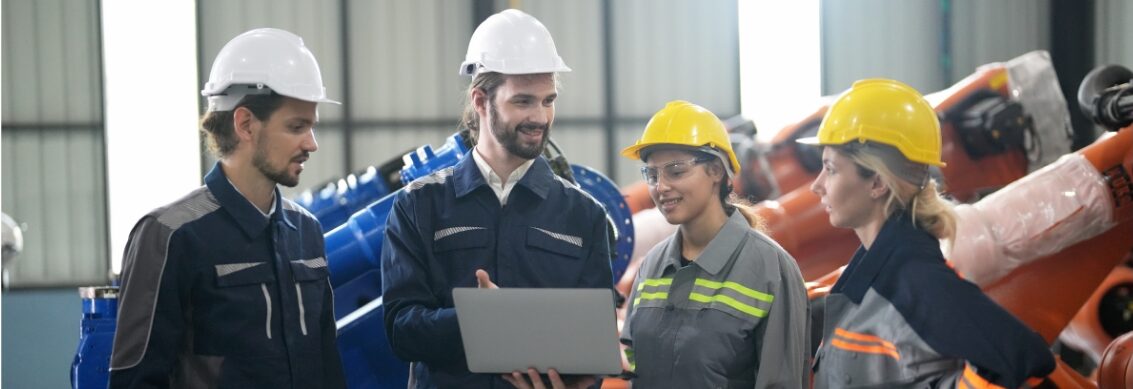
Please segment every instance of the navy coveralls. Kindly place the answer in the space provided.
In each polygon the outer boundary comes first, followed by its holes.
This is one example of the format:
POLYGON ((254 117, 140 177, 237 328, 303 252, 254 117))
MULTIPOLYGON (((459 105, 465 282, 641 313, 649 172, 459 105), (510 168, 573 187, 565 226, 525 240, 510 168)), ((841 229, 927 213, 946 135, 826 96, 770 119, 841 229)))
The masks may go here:
POLYGON ((218 162, 205 178, 205 186, 168 205, 150 212, 134 226, 124 255, 120 307, 111 361, 110 388, 344 388, 345 382, 335 340, 336 330, 321 228, 313 216, 275 190, 276 206, 268 219, 231 185, 218 162))
POLYGON ((381 258, 385 330, 394 352, 401 359, 415 363, 411 373, 419 388, 486 387, 511 388, 510 384, 493 374, 473 374, 468 371, 452 297, 453 287, 476 287, 475 270, 484 269, 499 287, 578 288, 613 288, 606 214, 599 204, 576 186, 554 175, 543 157, 537 158, 512 191, 506 205, 502 205, 469 154, 455 166, 441 170, 411 183, 399 193, 388 220, 381 258))

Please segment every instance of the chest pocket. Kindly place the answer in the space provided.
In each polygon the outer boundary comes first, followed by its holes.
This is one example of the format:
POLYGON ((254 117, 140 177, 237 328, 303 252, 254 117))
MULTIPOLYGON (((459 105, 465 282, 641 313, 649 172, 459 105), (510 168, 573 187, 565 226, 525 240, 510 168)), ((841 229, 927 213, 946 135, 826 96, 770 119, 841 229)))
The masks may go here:
POLYGON ((526 243, 528 247, 537 249, 555 254, 568 259, 577 259, 582 256, 583 246, 583 241, 581 237, 555 232, 550 230, 537 227, 530 227, 527 232, 526 237, 526 243))
POLYGON ((320 316, 325 298, 327 277, 329 273, 325 256, 310 259, 289 261, 290 267, 295 284, 300 331, 304 336, 308 335, 308 322, 319 323, 320 316))
POLYGON ((271 268, 267 262, 246 262, 244 263, 236 263, 215 265, 216 277, 217 286, 222 288, 269 283, 274 283, 274 275, 271 268))
MULTIPOLYGON (((226 334, 217 338, 232 341, 242 338, 244 334, 259 332, 268 339, 272 339, 272 295, 268 286, 275 283, 274 273, 269 263, 265 262, 246 262, 215 265, 217 291, 221 294, 226 302, 222 304, 213 304, 209 313, 217 319, 223 318, 235 324, 220 330, 226 334)), ((240 349, 226 343, 217 347, 240 349)))
POLYGON ((485 227, 451 227, 438 230, 434 233, 433 247, 435 252, 439 253, 467 249, 477 249, 486 247, 489 242, 489 233, 485 227))

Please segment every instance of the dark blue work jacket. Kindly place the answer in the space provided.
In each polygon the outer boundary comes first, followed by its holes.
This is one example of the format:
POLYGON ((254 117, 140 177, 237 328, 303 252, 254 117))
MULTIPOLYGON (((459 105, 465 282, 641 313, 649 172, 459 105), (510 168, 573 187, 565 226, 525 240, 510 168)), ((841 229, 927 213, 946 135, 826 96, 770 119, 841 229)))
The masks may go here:
POLYGON ((400 358, 413 364, 412 378, 420 388, 481 387, 511 388, 510 384, 493 374, 473 374, 468 371, 452 296, 452 287, 476 287, 475 270, 484 269, 499 287, 578 288, 613 288, 606 214, 597 202, 576 186, 554 175, 546 161, 540 156, 517 184, 503 207, 469 154, 455 166, 441 170, 411 183, 399 194, 388 219, 381 257, 385 330, 394 352, 400 358))
POLYGON ((322 231, 315 217, 276 191, 275 211, 268 219, 231 185, 218 162, 205 178, 206 185, 170 204, 150 212, 135 225, 126 248, 123 265, 120 307, 111 361, 110 388, 344 388, 343 370, 335 342, 336 332, 322 231))

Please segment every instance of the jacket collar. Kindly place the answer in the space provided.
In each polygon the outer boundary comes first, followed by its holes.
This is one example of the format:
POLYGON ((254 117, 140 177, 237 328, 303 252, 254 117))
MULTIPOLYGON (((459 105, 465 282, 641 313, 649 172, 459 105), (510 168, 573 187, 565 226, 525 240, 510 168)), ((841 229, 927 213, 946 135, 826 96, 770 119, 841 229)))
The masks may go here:
MULTIPOLYGON (((720 230, 709 243, 701 254, 693 263, 712 275, 716 275, 726 266, 740 246, 751 227, 742 214, 737 209, 728 218, 720 230)), ((681 250, 681 235, 679 230, 673 236, 673 244, 668 245, 662 259, 665 267, 680 268, 681 250)))
POLYGON ((897 212, 889 217, 879 232, 871 248, 867 251, 863 246, 859 246, 843 274, 831 289, 831 293, 841 293, 847 296, 856 304, 860 304, 865 294, 892 261, 899 261, 903 259, 894 259, 896 250, 901 247, 910 245, 939 244, 937 240, 925 231, 915 226, 908 212, 897 212))
MULTIPOLYGON (((269 221, 253 204, 233 187, 224 172, 218 160, 205 178, 206 185, 218 202, 234 219, 248 238, 254 238, 265 231, 269 221)), ((274 213, 270 216, 270 221, 281 222, 293 230, 297 228, 283 209, 284 200, 277 185, 274 189, 276 198, 274 213)))
MULTIPOLYGON (((458 198, 466 195, 479 187, 489 185, 470 153, 475 152, 474 148, 470 149, 455 166, 453 174, 455 194, 458 198)), ((530 168, 517 182, 517 186, 525 187, 545 201, 552 183, 555 179, 549 165, 542 156, 536 158, 530 168)))

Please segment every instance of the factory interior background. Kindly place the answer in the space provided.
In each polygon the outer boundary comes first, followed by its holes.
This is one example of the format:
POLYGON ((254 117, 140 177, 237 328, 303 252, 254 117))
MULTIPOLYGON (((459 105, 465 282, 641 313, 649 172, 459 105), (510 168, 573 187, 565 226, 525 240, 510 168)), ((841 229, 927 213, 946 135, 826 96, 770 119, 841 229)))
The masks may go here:
POLYGON ((1133 65, 1133 3, 1121 0, 821 0, 778 2, 747 0, 415 0, 187 0, 174 2, 49 0, 3 0, 2 9, 2 210, 23 227, 23 250, 11 261, 5 256, 2 304, 2 386, 6 388, 67 388, 68 373, 78 340, 81 309, 77 287, 107 284, 120 267, 120 259, 131 225, 150 209, 168 203, 196 187, 214 160, 202 146, 197 124, 205 100, 198 93, 222 44, 241 32, 258 27, 277 27, 299 34, 318 59, 329 96, 343 105, 319 105, 318 150, 307 163, 298 187, 283 189, 288 198, 402 155, 422 145, 438 146, 455 131, 468 80, 457 72, 473 29, 488 16, 506 8, 519 8, 541 20, 551 32, 561 56, 574 71, 562 75, 553 137, 571 162, 594 168, 622 186, 639 182, 638 164, 617 154, 639 136, 650 116, 669 100, 684 99, 704 106, 729 123, 752 119, 762 140, 812 113, 825 96, 837 95, 857 79, 879 76, 902 80, 925 94, 946 89, 987 63, 1002 62, 1036 50, 1048 51, 1068 101, 1074 128, 1094 128, 1077 109, 1073 96, 1086 73, 1101 64, 1133 65))

